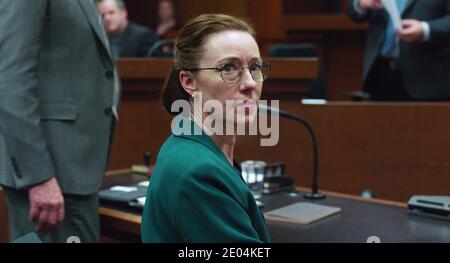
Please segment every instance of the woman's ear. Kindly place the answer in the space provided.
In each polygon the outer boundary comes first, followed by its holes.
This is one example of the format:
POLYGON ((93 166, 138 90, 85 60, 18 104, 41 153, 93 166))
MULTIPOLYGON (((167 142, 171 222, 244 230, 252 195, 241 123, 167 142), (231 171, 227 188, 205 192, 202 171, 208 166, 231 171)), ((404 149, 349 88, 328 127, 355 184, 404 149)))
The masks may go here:
POLYGON ((194 76, 192 73, 192 72, 181 70, 179 74, 179 80, 184 90, 192 97, 195 91, 197 91, 197 90, 194 83, 194 76))

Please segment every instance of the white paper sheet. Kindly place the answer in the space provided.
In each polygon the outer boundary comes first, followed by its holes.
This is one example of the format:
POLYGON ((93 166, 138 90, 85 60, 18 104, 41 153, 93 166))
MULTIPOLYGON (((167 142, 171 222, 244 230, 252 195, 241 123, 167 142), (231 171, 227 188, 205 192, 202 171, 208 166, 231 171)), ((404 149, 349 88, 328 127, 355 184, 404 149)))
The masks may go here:
POLYGON ((120 186, 113 186, 115 187, 111 187, 110 190, 114 191, 125 192, 131 192, 139 190, 136 188, 138 187, 134 187, 120 186))
POLYGON ((401 19, 399 11, 395 0, 381 0, 382 3, 384 7, 390 16, 390 19, 391 17, 393 23, 394 29, 399 29, 402 27, 401 23, 401 19))
POLYGON ((146 197, 139 197, 141 198, 137 198, 138 205, 142 207, 144 207, 146 202, 146 197))

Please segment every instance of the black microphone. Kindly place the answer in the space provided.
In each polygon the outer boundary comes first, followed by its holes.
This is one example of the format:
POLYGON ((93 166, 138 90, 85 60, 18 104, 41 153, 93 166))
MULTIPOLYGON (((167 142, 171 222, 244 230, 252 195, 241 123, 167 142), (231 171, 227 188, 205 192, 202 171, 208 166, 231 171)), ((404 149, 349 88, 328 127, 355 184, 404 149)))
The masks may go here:
POLYGON ((259 104, 258 109, 264 111, 271 114, 273 113, 277 114, 282 117, 300 122, 305 126, 309 134, 312 143, 313 157, 313 170, 312 185, 311 192, 305 193, 304 198, 309 199, 322 199, 326 197, 326 195, 318 192, 318 163, 317 144, 316 139, 311 126, 303 117, 283 111, 277 108, 270 107, 263 104, 259 104))
POLYGON ((151 157, 151 153, 147 151, 147 152, 144 153, 144 158, 145 166, 148 167, 150 166, 151 157))

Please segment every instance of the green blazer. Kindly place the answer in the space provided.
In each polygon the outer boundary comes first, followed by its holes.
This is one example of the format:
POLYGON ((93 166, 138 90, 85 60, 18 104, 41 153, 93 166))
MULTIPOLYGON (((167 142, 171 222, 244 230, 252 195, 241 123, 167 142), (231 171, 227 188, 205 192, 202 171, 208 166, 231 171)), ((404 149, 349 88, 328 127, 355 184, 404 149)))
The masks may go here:
MULTIPOLYGON (((150 182, 146 204, 142 216, 141 233, 143 242, 166 242, 175 243, 198 242, 270 242, 265 225, 264 219, 239 171, 231 165, 224 154, 209 136, 203 133, 199 135, 171 135, 165 142, 160 150, 150 182)), ((192 121, 187 122, 192 126, 198 128, 192 121)))

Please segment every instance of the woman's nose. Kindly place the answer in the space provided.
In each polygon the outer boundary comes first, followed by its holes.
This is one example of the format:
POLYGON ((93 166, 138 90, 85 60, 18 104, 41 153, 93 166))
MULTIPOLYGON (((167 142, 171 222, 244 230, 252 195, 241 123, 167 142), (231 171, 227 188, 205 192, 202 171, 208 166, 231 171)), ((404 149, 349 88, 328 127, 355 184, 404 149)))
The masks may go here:
POLYGON ((249 89, 255 89, 258 84, 253 78, 249 69, 248 68, 243 70, 241 78, 240 88, 244 90, 249 89))

